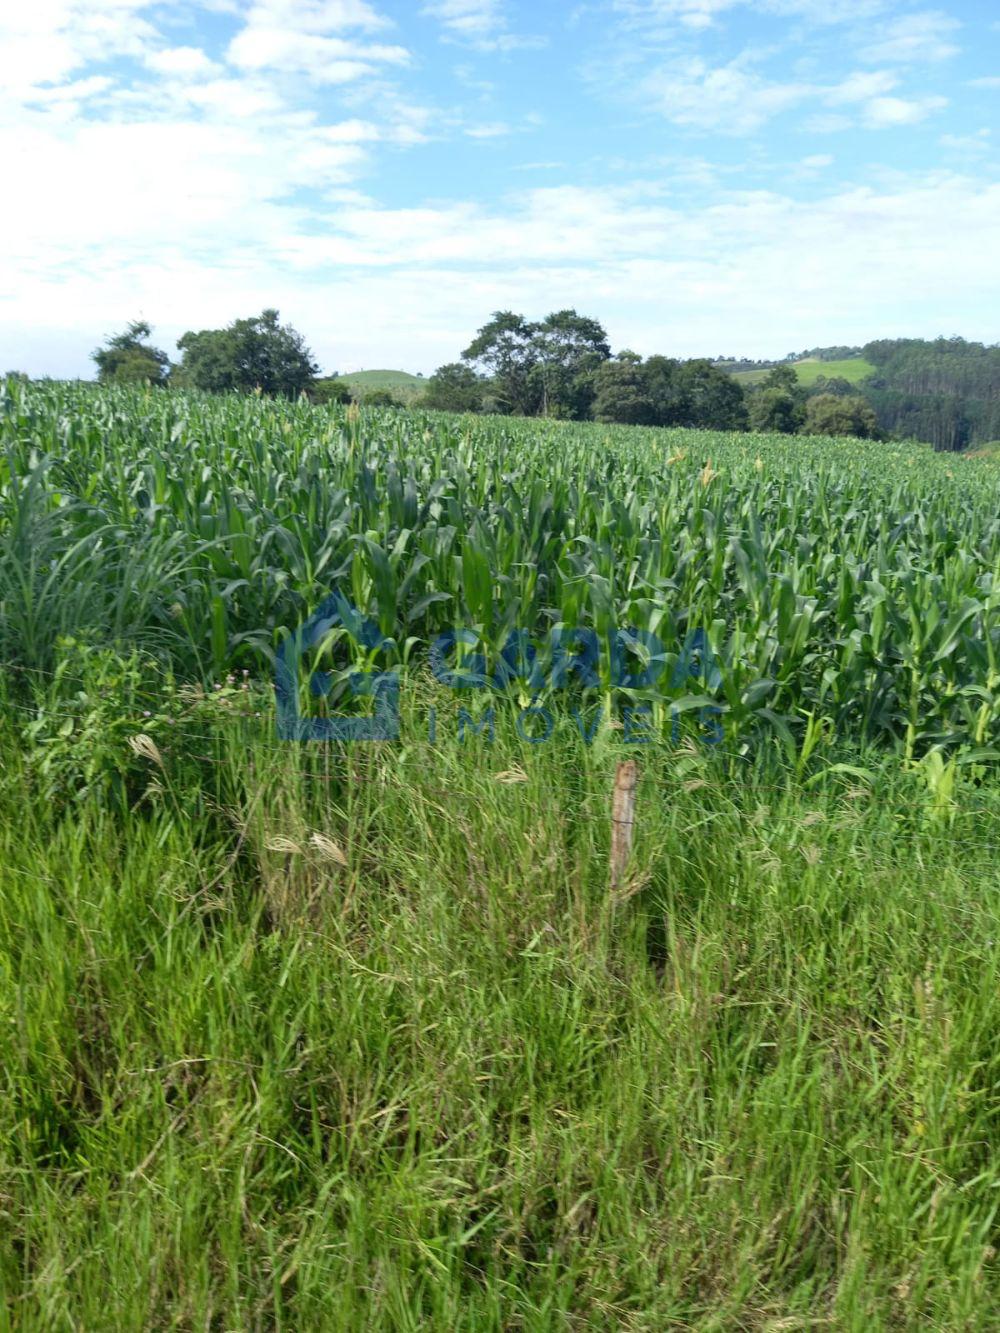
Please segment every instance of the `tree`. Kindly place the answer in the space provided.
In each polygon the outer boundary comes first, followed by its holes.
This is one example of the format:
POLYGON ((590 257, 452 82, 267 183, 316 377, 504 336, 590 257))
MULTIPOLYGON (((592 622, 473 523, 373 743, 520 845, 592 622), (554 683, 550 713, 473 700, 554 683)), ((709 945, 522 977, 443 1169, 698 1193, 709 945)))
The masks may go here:
POLYGON ((294 397, 312 387, 319 369, 301 335, 289 325, 280 326, 278 310, 265 309, 260 316, 235 321, 224 329, 185 333, 177 344, 183 353, 179 378, 200 389, 212 392, 259 390, 270 395, 294 397))
POLYGON ((653 414, 653 425, 670 426, 686 424, 687 403, 680 373, 682 363, 676 359, 655 355, 647 359, 642 368, 642 373, 653 414))
POLYGON ((795 434, 805 421, 805 409, 797 398, 782 388, 770 387, 760 389, 752 394, 748 401, 749 422, 752 429, 765 432, 795 434))
POLYGON ((483 406, 484 390, 483 382, 471 367, 460 362, 447 364, 437 369, 430 378, 420 401, 421 406, 429 409, 460 413, 481 411, 483 406))
POLYGON ((618 357, 602 364, 593 375, 594 392, 593 413, 595 419, 600 422, 636 425, 655 425, 655 413, 647 381, 639 358, 634 353, 621 353, 618 357))
POLYGON ((311 401, 321 405, 327 405, 335 403, 346 404, 352 402, 352 393, 349 385, 337 375, 332 375, 315 381, 308 390, 311 401))
POLYGON ((371 390, 361 395, 359 401, 362 405, 367 407, 384 408, 388 407, 399 408, 405 405, 390 391, 384 388, 371 390))
POLYGON ((864 383, 862 392, 873 407, 883 430, 931 441, 937 449, 954 450, 995 439, 1000 435, 1000 346, 988 346, 958 338, 941 338, 931 341, 912 339, 886 339, 870 343, 863 348, 863 357, 876 366, 876 375, 864 383))
POLYGON ((125 332, 108 338, 103 347, 94 350, 91 355, 98 368, 98 378, 101 383, 129 383, 164 384, 168 376, 170 364, 168 355, 148 342, 152 332, 151 326, 143 319, 130 322, 125 332))
POLYGON ((793 396, 801 392, 801 385, 797 374, 791 365, 784 364, 773 367, 765 377, 760 386, 761 390, 778 390, 793 396))
POLYGON ((549 315, 535 327, 534 340, 537 353, 537 362, 533 374, 541 383, 541 415, 586 419, 590 416, 595 393, 593 375, 600 365, 610 359, 611 351, 606 332, 598 321, 578 314, 575 309, 566 309, 549 315))
POLYGON ((819 375, 809 390, 811 396, 823 393, 844 397, 857 396, 857 386, 845 378, 841 377, 828 377, 819 375))
POLYGON ((482 367, 492 378, 497 407, 503 413, 533 415, 540 405, 540 386, 532 373, 538 361, 537 328, 522 316, 510 311, 495 312, 489 322, 479 330, 476 337, 462 355, 463 360, 482 367))
POLYGON ((682 362, 678 374, 679 387, 685 403, 685 418, 680 424, 695 427, 719 430, 746 430, 748 418, 744 394, 738 382, 727 373, 719 370, 706 358, 682 362))
POLYGON ((842 397, 830 394, 820 394, 808 400, 806 407, 805 433, 814 435, 855 436, 863 438, 877 438, 878 426, 874 410, 862 396, 842 397))

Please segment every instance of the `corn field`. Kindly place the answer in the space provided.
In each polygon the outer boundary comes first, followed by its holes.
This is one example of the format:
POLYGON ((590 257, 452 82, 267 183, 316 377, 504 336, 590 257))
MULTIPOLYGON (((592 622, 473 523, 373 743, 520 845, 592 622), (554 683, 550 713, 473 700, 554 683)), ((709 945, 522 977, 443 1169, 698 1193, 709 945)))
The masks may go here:
POLYGON ((1000 469, 993 460, 940 456, 918 445, 678 431, 314 407, 307 404, 61 384, 0 384, 0 654, 7 665, 50 672, 67 636, 100 646, 139 646, 185 678, 209 682, 239 668, 266 677, 279 644, 336 588, 379 626, 384 663, 415 663, 434 636, 455 626, 472 627, 489 662, 516 629, 543 636, 556 625, 595 629, 603 641, 616 626, 645 630, 665 645, 666 668, 654 691, 659 702, 688 707, 710 695, 732 737, 771 734, 791 743, 817 729, 886 742, 910 754, 945 745, 983 752, 1000 739, 1000 469), (681 645, 701 630, 720 669, 711 683, 671 682, 681 645))

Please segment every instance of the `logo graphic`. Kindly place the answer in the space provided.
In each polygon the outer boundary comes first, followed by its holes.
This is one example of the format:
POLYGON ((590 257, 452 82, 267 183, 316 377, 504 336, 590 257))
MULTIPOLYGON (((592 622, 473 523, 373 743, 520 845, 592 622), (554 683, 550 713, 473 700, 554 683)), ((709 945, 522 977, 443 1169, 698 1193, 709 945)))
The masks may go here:
MULTIPOLYGON (((326 646, 331 636, 343 631, 370 656, 393 642, 339 592, 332 593, 298 631, 284 640, 277 654, 275 682, 279 739, 293 741, 358 742, 400 739, 399 670, 344 671, 336 676, 319 669, 309 671, 309 694, 316 698, 329 698, 338 684, 354 698, 373 700, 370 716, 303 716, 301 701, 302 664, 326 646)), ((436 636, 430 645, 429 666, 438 683, 457 692, 491 689, 500 692, 516 684, 533 699, 530 707, 522 708, 517 720, 518 734, 533 744, 549 739, 556 723, 552 713, 538 702, 545 692, 601 687, 601 640, 594 629, 557 626, 546 634, 541 651, 526 630, 512 630, 500 651, 494 670, 490 673, 476 631, 454 627, 436 636)), ((606 645, 611 687, 632 692, 654 690, 664 677, 671 658, 656 635, 642 629, 619 629, 609 632, 606 645)), ((704 744, 716 744, 722 739, 721 708, 705 703, 704 696, 722 688, 722 674, 703 629, 691 631, 673 663, 663 701, 695 680, 702 687, 697 709, 704 744)), ((649 743, 652 708, 648 703, 623 709, 625 739, 629 743, 649 743)), ((494 719, 492 708, 478 724, 465 709, 458 709, 458 740, 463 741, 468 731, 493 739, 494 719)), ((680 713, 695 707, 695 699, 671 709, 673 742, 680 739, 680 713)), ((595 738, 596 726, 586 730, 575 710, 578 727, 588 744, 595 738)), ((428 730, 432 743, 436 734, 436 709, 429 710, 428 730)))
MULTIPOLYGON (((275 680, 279 739, 294 741, 384 741, 398 739, 400 731, 399 714, 399 678, 395 671, 350 672, 346 682, 354 698, 374 698, 374 711, 371 717, 336 716, 323 718, 303 717, 301 713, 299 683, 301 662, 306 653, 320 647, 335 628, 343 627, 355 642, 370 651, 378 650, 386 642, 377 625, 365 617, 338 592, 326 599, 305 624, 282 643, 277 655, 275 680)), ((328 697, 335 683, 329 673, 314 670, 309 677, 310 693, 317 698, 328 697)))

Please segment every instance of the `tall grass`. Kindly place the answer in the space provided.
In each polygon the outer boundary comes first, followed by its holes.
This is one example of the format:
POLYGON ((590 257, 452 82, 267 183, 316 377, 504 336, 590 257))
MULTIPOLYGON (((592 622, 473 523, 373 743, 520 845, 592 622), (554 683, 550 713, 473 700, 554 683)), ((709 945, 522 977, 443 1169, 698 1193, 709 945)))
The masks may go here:
POLYGON ((545 747, 498 727, 495 743, 426 740, 343 751, 271 746, 251 724, 217 723, 199 737, 201 782, 184 777, 183 744, 142 756, 151 790, 130 816, 89 801, 70 819, 23 797, 34 779, 6 746, 0 800, 0 1283, 14 1327, 451 1329, 568 1328, 995 1328, 997 1321, 998 1098, 997 820, 984 789, 957 788, 950 837, 915 774, 831 775, 806 789, 759 761, 735 778, 707 752, 644 749, 635 858, 622 892, 607 894, 608 797, 621 736, 585 746, 568 726, 545 747))

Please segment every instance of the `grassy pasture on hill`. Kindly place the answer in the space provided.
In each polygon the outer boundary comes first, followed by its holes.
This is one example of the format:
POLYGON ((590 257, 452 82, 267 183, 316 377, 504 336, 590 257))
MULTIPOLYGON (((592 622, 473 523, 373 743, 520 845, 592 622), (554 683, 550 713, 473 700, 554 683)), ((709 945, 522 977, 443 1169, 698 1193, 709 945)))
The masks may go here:
POLYGON ((819 377, 844 379, 853 384, 859 384, 874 373, 875 367, 861 357, 835 361, 821 361, 817 359, 811 359, 795 363, 794 367, 800 383, 807 387, 813 385, 819 377))
POLYGON ((416 400, 426 389, 426 379, 405 372, 392 370, 368 370, 345 374, 340 377, 347 384, 362 394, 383 390, 390 392, 402 402, 408 404, 416 400))
POLYGON ((81 385, 0 385, 0 1304, 10 1328, 447 1330, 694 1329, 994 1330, 1000 1323, 1000 781, 1000 472, 994 459, 947 458, 921 446, 466 418, 81 385), (303 690, 303 709, 348 711, 354 670, 399 668, 399 739, 370 745, 282 743, 274 727, 273 653, 336 586, 376 625, 381 644, 333 626, 307 664, 325 669, 329 694, 303 690), (599 632, 595 673, 563 690, 554 676, 457 693, 428 669, 428 643, 448 628, 468 627, 489 669, 521 628, 544 654, 557 624, 599 632), (609 788, 621 759, 640 762, 636 845, 625 883, 608 892, 609 788), (621 684, 606 646, 616 626, 655 633, 665 656, 647 683, 621 684), (678 673, 681 645, 700 632, 707 649, 678 673), (625 708, 648 708, 632 745, 625 708))
MULTIPOLYGON (((821 376, 829 379, 836 378, 844 379, 853 384, 860 384, 874 372, 875 367, 862 358, 857 357, 827 362, 812 358, 791 364, 801 384, 806 387, 811 387, 821 376)), ((762 383, 770 371, 764 370, 734 372, 734 378, 746 386, 762 383)))

